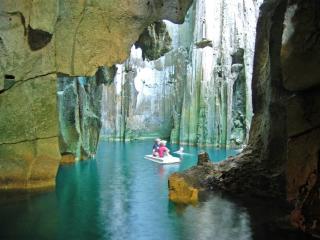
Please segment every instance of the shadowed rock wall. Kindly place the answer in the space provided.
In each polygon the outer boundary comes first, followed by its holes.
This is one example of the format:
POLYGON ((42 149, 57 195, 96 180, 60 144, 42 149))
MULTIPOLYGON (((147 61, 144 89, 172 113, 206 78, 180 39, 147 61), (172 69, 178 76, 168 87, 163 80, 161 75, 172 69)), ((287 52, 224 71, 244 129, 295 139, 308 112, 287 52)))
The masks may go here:
POLYGON ((284 34, 282 39, 281 62, 283 77, 283 85, 289 94, 286 103, 286 112, 287 116, 285 124, 287 128, 287 160, 286 165, 287 197, 288 201, 294 205, 295 209, 291 215, 291 220, 294 225, 304 231, 320 236, 320 199, 319 195, 320 179, 320 87, 319 63, 320 59, 320 31, 319 27, 320 19, 320 2, 315 0, 309 0, 305 1, 289 1, 286 13, 284 34))

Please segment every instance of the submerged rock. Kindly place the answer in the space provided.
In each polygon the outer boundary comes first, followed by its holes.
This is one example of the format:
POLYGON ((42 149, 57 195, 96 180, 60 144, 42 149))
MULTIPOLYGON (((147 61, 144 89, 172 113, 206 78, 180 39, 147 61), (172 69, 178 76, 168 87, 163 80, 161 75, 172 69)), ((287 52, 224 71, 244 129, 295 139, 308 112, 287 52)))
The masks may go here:
POLYGON ((208 153, 204 152, 198 155, 198 162, 197 166, 190 169, 182 173, 175 173, 171 175, 168 180, 169 195, 169 199, 175 203, 184 204, 192 204, 197 203, 200 199, 200 194, 208 189, 204 184, 199 181, 199 179, 204 179, 215 171, 214 165, 210 161, 208 153))
POLYGON ((187 180, 178 174, 174 174, 169 177, 168 183, 169 185, 169 199, 174 202, 176 203, 185 204, 193 204, 198 202, 198 194, 199 190, 191 185, 187 180))
POLYGON ((210 162, 209 156, 207 152, 203 152, 199 154, 198 155, 198 160, 197 165, 203 165, 210 162))

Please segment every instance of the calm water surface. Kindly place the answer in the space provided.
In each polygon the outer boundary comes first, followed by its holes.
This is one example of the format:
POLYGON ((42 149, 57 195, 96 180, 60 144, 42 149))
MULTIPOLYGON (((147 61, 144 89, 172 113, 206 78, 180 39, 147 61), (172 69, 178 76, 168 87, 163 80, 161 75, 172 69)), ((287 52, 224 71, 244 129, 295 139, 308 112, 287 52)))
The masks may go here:
MULTIPOLYGON (((184 239, 247 240, 252 239, 250 219, 246 210, 223 198, 218 195, 214 195, 195 206, 178 206, 168 201, 167 179, 171 173, 184 170, 196 164, 199 149, 194 147, 185 147, 185 152, 191 153, 183 157, 182 163, 175 165, 167 165, 163 166, 144 159, 143 157, 152 147, 152 142, 143 142, 125 143, 118 143, 100 142, 96 158, 89 161, 80 162, 74 165, 60 167, 57 179, 56 191, 0 201, 0 211, 1 239, 114 239, 163 240, 184 239)), ((216 162, 236 153, 231 150, 227 151, 208 148, 209 156, 216 162)), ((173 151, 178 149, 178 145, 169 146, 173 151)))

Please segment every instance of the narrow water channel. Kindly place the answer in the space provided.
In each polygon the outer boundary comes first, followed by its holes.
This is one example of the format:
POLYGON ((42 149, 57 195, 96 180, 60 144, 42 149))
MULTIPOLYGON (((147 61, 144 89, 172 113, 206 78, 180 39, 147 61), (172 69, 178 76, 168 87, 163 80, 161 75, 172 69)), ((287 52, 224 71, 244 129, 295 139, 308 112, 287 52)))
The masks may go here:
MULTIPOLYGON (((1 239, 114 239, 163 240, 188 239, 247 240, 252 239, 250 219, 246 209, 237 206, 233 203, 217 195, 213 195, 209 199, 194 206, 177 206, 168 200, 167 178, 172 172, 184 170, 196 164, 199 148, 191 147, 185 147, 185 152, 190 154, 183 156, 182 163, 175 165, 162 165, 143 159, 144 155, 149 153, 153 142, 143 141, 144 142, 121 143, 100 142, 96 158, 88 161, 83 161, 73 165, 60 167, 57 179, 56 191, 6 200, 1 199, 0 208, 1 239)), ((219 161, 236 152, 232 150, 222 150, 207 148, 206 150, 214 161, 219 161)), ((178 146, 168 146, 173 150, 177 150, 178 146)))

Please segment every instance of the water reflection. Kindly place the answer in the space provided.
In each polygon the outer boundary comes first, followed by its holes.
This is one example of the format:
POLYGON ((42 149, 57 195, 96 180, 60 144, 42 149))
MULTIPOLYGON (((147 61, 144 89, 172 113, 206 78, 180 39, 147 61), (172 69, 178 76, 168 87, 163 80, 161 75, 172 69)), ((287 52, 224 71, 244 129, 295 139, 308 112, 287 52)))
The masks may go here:
MULTIPOLYGON (((191 147, 185 147, 185 151, 191 154, 184 156, 181 164, 171 165, 160 165, 144 159, 152 143, 144 142, 139 142, 127 144, 101 142, 97 154, 96 159, 80 162, 74 165, 61 167, 58 175, 56 191, 12 202, 0 202, 0 223, 1 227, 0 238, 31 239, 124 239, 144 240, 207 239, 227 240, 236 239, 251 239, 250 219, 244 208, 240 208, 228 200, 216 195, 195 206, 181 206, 172 204, 168 199, 167 178, 171 173, 189 168, 197 162, 196 156, 199 149, 191 147)), ((218 161, 233 153, 209 149, 209 156, 218 161)), ((170 146, 172 149, 179 146, 170 146)))
POLYGON ((185 239, 211 239, 228 240, 233 239, 244 240, 248 240, 252 239, 249 216, 244 209, 240 209, 233 203, 218 196, 212 196, 209 201, 200 203, 196 206, 187 206, 183 208, 176 206, 175 210, 178 210, 178 215, 181 220, 182 232, 181 232, 185 239))
POLYGON ((169 174, 173 173, 171 172, 175 172, 179 171, 179 166, 180 168, 179 164, 172 164, 168 165, 158 165, 159 175, 161 177, 165 177, 167 178, 169 174))
POLYGON ((195 156, 198 150, 194 148, 190 148, 190 155, 186 155, 181 164, 167 165, 160 165, 143 159, 144 154, 148 154, 148 143, 137 143, 128 144, 112 143, 112 148, 105 147, 101 148, 97 155, 99 167, 98 168, 98 173, 100 181, 99 197, 100 201, 99 206, 99 217, 104 226, 104 237, 112 239, 185 239, 212 239, 212 236, 218 235, 220 240, 228 239, 232 236, 241 237, 237 239, 251 239, 248 215, 240 211, 233 205, 229 202, 218 197, 214 198, 208 202, 202 203, 195 207, 186 207, 183 211, 177 206, 168 201, 167 178, 172 173, 189 167, 195 164, 197 160, 195 156), (227 232, 229 228, 233 228, 231 232, 227 232))

